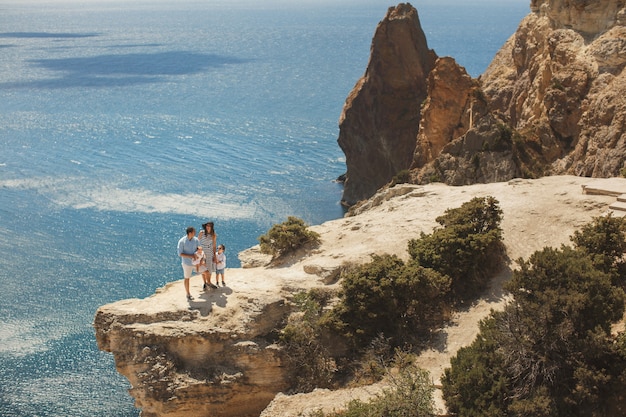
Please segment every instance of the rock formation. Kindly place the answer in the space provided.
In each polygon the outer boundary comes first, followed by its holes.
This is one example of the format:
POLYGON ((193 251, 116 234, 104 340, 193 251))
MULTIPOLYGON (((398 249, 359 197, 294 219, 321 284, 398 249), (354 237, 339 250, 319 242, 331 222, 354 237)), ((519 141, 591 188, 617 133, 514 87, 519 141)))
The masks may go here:
POLYGON ((259 288, 254 292, 240 291, 235 295, 227 288, 203 294, 189 304, 184 298, 181 285, 170 284, 146 299, 126 300, 104 306, 97 311, 94 323, 99 349, 113 353, 118 371, 128 379, 132 386, 131 393, 143 417, 258 416, 277 393, 289 388, 289 372, 283 365, 281 350, 273 343, 270 335, 289 313, 290 309, 280 291, 269 293, 259 288))
MULTIPOLYGON (((127 378, 132 387, 130 391, 143 417, 205 416, 226 417, 292 417, 321 408, 329 412, 356 398, 366 400, 381 390, 381 385, 334 391, 316 390, 309 394, 287 395, 292 379, 280 346, 273 342, 292 310, 290 301, 297 292, 314 288, 339 289, 336 272, 348 264, 369 262, 373 253, 408 257, 407 242, 422 233, 430 233, 438 223, 434 220, 447 209, 460 206, 474 197, 492 195, 499 201, 503 211, 503 237, 510 259, 525 258, 545 246, 556 247, 569 243, 569 237, 575 230, 595 217, 606 213, 618 194, 626 192, 626 179, 593 179, 570 176, 553 176, 535 180, 513 180, 508 182, 452 187, 440 183, 421 185, 400 185, 380 191, 364 205, 354 208, 354 215, 311 227, 321 236, 321 245, 316 249, 287 260, 279 266, 262 266, 228 269, 227 274, 229 286, 206 292, 201 291, 202 278, 191 278, 191 292, 197 298, 190 302, 186 301, 182 280, 170 283, 148 298, 118 301, 98 308, 94 322, 98 347, 113 354, 118 371, 127 378)), ((505 301, 499 286, 508 277, 503 275, 483 298, 458 315, 448 328, 442 329, 441 340, 418 356, 418 365, 429 371, 437 383, 452 357, 461 346, 471 343, 478 331, 478 322, 505 301)))
POLYGON ((531 3, 532 13, 523 20, 514 36, 505 44, 481 79, 484 91, 490 101, 491 108, 502 112, 508 120, 509 125, 520 133, 527 147, 535 149, 548 174, 568 173, 583 176, 604 177, 618 175, 624 166, 626 155, 626 75, 623 70, 626 62, 626 7, 622 0, 582 1, 556 0, 536 0, 531 3))
POLYGON ((488 104, 481 92, 479 82, 468 75, 451 57, 438 58, 428 78, 428 96, 422 110, 422 116, 412 166, 413 183, 444 182, 451 185, 462 185, 503 181, 519 176, 519 172, 511 144, 510 132, 505 123, 489 112, 488 104))
MULTIPOLYGON (((521 23, 517 31, 504 45, 481 78, 473 79, 451 58, 439 58, 432 64, 417 67, 426 80, 426 96, 416 95, 421 107, 414 102, 402 107, 402 101, 395 101, 393 106, 365 106, 357 103, 380 103, 385 96, 380 89, 366 89, 375 57, 387 49, 398 50, 406 44, 396 47, 377 41, 390 16, 400 10, 411 16, 412 5, 402 4, 390 11, 386 20, 381 23, 374 39, 368 71, 348 97, 340 122, 339 142, 346 155, 347 175, 343 200, 348 205, 371 196, 377 187, 388 182, 401 171, 410 169, 409 181, 416 183, 439 181, 454 185, 499 181, 515 178, 567 173, 581 176, 606 177, 619 175, 626 167, 626 6, 622 0, 532 0, 530 13, 521 23), (398 123, 393 119, 409 114, 417 117, 398 123), (368 125, 364 122, 389 121, 380 130, 381 123, 368 125), (389 157, 390 147, 399 153, 389 157)), ((403 69, 398 59, 387 59, 396 71, 403 69)), ((404 97, 407 93, 397 89, 393 94, 404 97)))
POLYGON ((378 25, 372 42, 370 59, 364 76, 358 81, 346 100, 339 122, 339 144, 346 156, 347 171, 345 176, 343 202, 348 205, 369 197, 400 171, 409 167, 416 144, 415 140, 419 126, 421 105, 427 94, 426 80, 435 63, 436 55, 428 47, 416 10, 409 4, 401 4, 389 9, 386 16, 378 25))

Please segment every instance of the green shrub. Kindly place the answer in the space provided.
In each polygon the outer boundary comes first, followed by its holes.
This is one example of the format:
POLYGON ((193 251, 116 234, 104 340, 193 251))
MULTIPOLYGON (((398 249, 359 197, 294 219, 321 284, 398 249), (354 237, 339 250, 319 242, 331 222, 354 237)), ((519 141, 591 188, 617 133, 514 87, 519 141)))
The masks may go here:
MULTIPOLYGON (((595 266, 590 256, 581 251, 564 246, 561 250, 546 248, 533 254, 527 262, 520 261, 520 269, 515 271, 512 279, 506 286, 515 298, 499 317, 502 331, 497 335, 497 340, 506 354, 505 370, 512 376, 511 397, 534 404, 546 402, 546 396, 553 403, 558 415, 566 416, 589 415, 590 411, 601 406, 600 397, 607 392, 609 380, 616 375, 610 369, 619 361, 613 349, 611 338, 611 324, 622 318, 624 311, 624 294, 622 290, 612 285, 611 276, 595 266)), ((517 407, 515 400, 510 407, 517 407)))
POLYGON ((579 245, 576 249, 564 246, 560 249, 546 248, 531 255, 528 261, 518 260, 520 266, 506 286, 513 298, 501 312, 493 312, 489 318, 481 323, 480 332, 471 346, 459 350, 442 380, 444 398, 450 411, 461 417, 496 416, 590 416, 610 415, 611 399, 625 388, 626 351, 622 335, 616 338, 611 335, 612 324, 623 318, 625 296, 623 290, 613 283, 614 272, 606 270, 607 259, 622 259, 615 239, 602 237, 621 235, 612 218, 594 220, 571 239, 579 245), (604 258, 598 262, 599 252, 604 258))
POLYGON ((380 381, 386 373, 393 358, 394 350, 391 345, 391 339, 381 334, 372 340, 365 351, 352 366, 355 367, 353 378, 353 383, 359 385, 368 385, 380 381))
POLYGON ((450 287, 450 279, 431 269, 426 269, 413 262, 406 264, 395 255, 374 255, 371 262, 348 271, 343 277, 340 301, 328 315, 327 321, 352 341, 355 347, 364 346, 380 335, 391 338, 396 346, 428 334, 434 323, 440 323, 444 314, 446 297, 450 287))
POLYGON ((407 169, 399 171, 391 180, 390 186, 393 187, 398 184, 410 183, 410 171, 407 169))
POLYGON ((428 372, 413 365, 409 365, 400 368, 397 375, 390 375, 390 387, 367 402, 356 400, 349 402, 345 410, 326 414, 319 412, 313 415, 317 417, 430 417, 436 416, 433 396, 434 388, 428 372))
POLYGON ((616 274, 615 278, 616 284, 624 285, 626 280, 624 275, 625 261, 622 255, 626 252, 626 220, 621 217, 614 217, 610 215, 594 218, 591 222, 582 227, 581 230, 575 232, 571 239, 577 249, 583 250, 590 255, 595 265, 602 270, 616 274))
POLYGON ((443 227, 435 229, 431 235, 421 234, 420 239, 413 239, 408 242, 408 251, 412 258, 420 265, 426 268, 431 268, 451 278, 451 285, 452 293, 459 299, 465 299, 473 297, 478 291, 482 290, 493 275, 502 265, 504 250, 500 225, 502 218, 502 212, 496 199, 492 197, 476 197, 457 208, 448 210, 435 220, 443 227))
POLYGON ((440 174, 441 173, 433 173, 429 175, 428 180, 429 183, 433 183, 442 182, 442 180, 440 174))
POLYGON ((298 314, 292 315, 290 321, 282 330, 279 337, 279 342, 283 347, 287 359, 286 363, 293 374, 293 392, 309 392, 316 388, 327 388, 331 386, 336 366, 334 361, 330 356, 327 349, 321 341, 321 334, 320 319, 324 307, 331 296, 328 292, 316 289, 296 294, 294 300, 298 314))
POLYGON ((266 234, 259 237, 260 247, 261 252, 275 256, 280 256, 292 252, 306 244, 317 244, 321 241, 319 234, 308 229, 307 226, 303 220, 293 216, 289 216, 285 222, 272 226, 266 234))
POLYGON ((445 370, 442 380, 442 390, 449 412, 465 417, 495 417, 504 416, 509 383, 504 367, 504 358, 493 335, 496 330, 496 320, 492 317, 480 322, 480 333, 471 345, 460 349, 451 360, 451 367, 445 370))

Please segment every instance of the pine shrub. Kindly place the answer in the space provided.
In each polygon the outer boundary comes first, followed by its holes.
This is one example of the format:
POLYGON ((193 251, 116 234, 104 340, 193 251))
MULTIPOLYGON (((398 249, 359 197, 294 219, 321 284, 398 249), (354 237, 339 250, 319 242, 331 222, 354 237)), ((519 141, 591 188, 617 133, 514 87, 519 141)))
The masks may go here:
POLYGON ((302 219, 290 215, 285 222, 273 225, 266 234, 259 237, 260 246, 261 252, 272 255, 276 257, 290 253, 302 247, 307 244, 319 244, 320 240, 319 234, 310 230, 302 219))

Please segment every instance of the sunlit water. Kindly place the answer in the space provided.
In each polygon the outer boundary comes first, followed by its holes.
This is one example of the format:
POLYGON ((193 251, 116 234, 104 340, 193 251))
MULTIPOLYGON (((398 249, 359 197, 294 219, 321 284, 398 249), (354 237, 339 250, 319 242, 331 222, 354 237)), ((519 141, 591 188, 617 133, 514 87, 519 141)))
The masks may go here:
MULTIPOLYGON (((230 267, 239 266, 236 253, 254 244, 269 227, 293 214, 313 225, 342 216, 340 185, 333 180, 345 171, 345 158, 337 145, 338 119, 346 96, 365 69, 374 28, 391 4, 380 1, 259 2, 239 1, 31 1, 0 2, 0 342, 0 416, 138 416, 125 379, 117 374, 111 355, 97 350, 91 321, 98 306, 121 299, 149 296, 158 287, 182 277, 175 244, 187 226, 215 220, 219 243, 226 244, 230 267)), ((440 55, 454 56, 474 77, 480 74, 529 9, 526 0, 464 2, 431 0, 415 3, 430 46, 440 55)))

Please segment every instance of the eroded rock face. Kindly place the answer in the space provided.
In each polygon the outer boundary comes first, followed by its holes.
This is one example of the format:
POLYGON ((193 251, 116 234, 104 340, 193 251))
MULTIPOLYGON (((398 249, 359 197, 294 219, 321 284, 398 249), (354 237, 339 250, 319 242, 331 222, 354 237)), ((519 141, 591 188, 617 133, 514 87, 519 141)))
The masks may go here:
POLYGON ((384 19, 379 23, 372 42, 370 59, 364 76, 358 81, 346 100, 339 122, 340 129, 338 142, 346 157, 347 170, 344 186, 343 202, 348 205, 369 197, 399 172, 410 167, 413 157, 419 125, 421 105, 427 95, 427 77, 434 65, 436 54, 429 49, 415 9, 409 4, 400 4, 389 9, 384 19))
POLYGON ((438 59, 428 78, 428 96, 422 111, 422 115, 413 164, 411 168, 411 181, 417 183, 442 182, 452 185, 463 185, 504 181, 520 176, 519 162, 513 148, 513 132, 500 117, 489 109, 488 102, 481 91, 479 81, 470 77, 452 58, 446 57, 438 59))
POLYGON ((624 24, 625 9, 623 1, 611 0, 596 1, 540 0, 531 2, 533 12, 523 20, 514 36, 501 50, 481 79, 492 110, 502 112, 508 119, 511 126, 540 148, 539 154, 546 164, 548 174, 569 174, 598 177, 618 176, 626 161, 626 76, 624 69, 626 62, 626 28, 624 24))
POLYGON ((530 13, 520 24, 516 32, 499 51, 485 73, 478 79, 473 79, 451 58, 442 58, 422 64, 403 65, 404 60, 392 53, 399 50, 406 55, 407 43, 385 34, 394 15, 412 16, 412 6, 405 4, 391 10, 380 26, 374 41, 368 70, 348 98, 341 120, 340 144, 346 155, 348 170, 343 202, 349 205, 373 195, 377 188, 391 180, 396 173, 407 168, 404 156, 414 147, 409 180, 416 183, 440 181, 455 185, 507 180, 518 176, 527 177, 562 174, 596 177, 619 176, 626 166, 626 4, 623 0, 532 0, 530 13), (389 80, 415 79, 412 74, 419 74, 421 78, 414 88, 411 83, 395 83, 389 80), (388 51, 386 57, 382 62, 380 51, 388 51), (387 65, 392 71, 375 71, 387 65), (391 97, 408 98, 394 101, 391 97))
POLYGON ((623 12, 624 2, 621 0, 531 0, 531 11, 542 17, 547 17, 550 21, 551 26, 556 29, 567 28, 592 36, 607 30, 624 18, 623 12))
POLYGON ((477 89, 478 83, 467 74, 464 68, 460 66, 450 57, 437 58, 435 65, 428 78, 428 97, 424 103, 412 168, 421 167, 434 160, 438 157, 444 147, 455 139, 466 133, 473 123, 474 116, 478 119, 486 106, 473 96, 477 89), (476 115, 472 114, 475 109, 476 115))
POLYGON ((143 417, 181 417, 198 416, 235 417, 258 416, 277 393, 289 387, 290 374, 284 365, 281 348, 272 343, 268 335, 278 327, 290 311, 283 298, 277 295, 249 294, 245 292, 235 295, 225 287, 201 295, 189 304, 184 298, 181 282, 178 286, 171 284, 147 299, 126 300, 103 306, 97 311, 94 323, 99 349, 113 353, 118 371, 127 378, 132 386, 131 393, 143 417))

